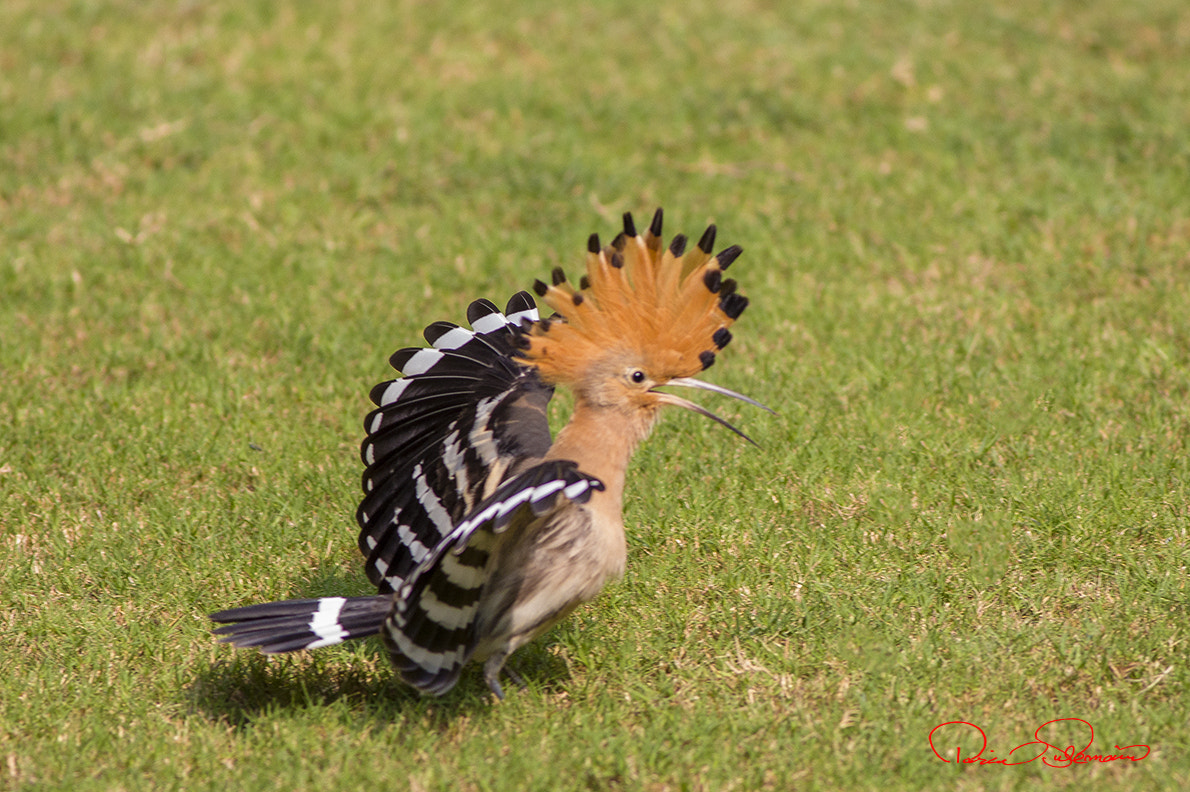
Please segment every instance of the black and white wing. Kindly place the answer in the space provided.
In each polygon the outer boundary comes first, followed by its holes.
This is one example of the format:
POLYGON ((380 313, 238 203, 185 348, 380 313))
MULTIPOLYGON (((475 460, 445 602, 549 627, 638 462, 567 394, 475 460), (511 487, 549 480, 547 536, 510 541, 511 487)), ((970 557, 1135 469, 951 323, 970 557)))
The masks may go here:
POLYGON ((471 303, 467 315, 471 330, 446 322, 433 323, 423 333, 430 347, 401 349, 390 358, 393 366, 405 376, 375 386, 370 395, 377 408, 364 419, 367 436, 362 445, 364 497, 357 511, 360 550, 367 557, 366 574, 382 593, 396 591, 475 507, 518 467, 545 454, 551 442, 545 408, 554 390, 542 383, 534 371, 515 360, 515 340, 522 322, 539 320, 536 305, 527 292, 513 295, 504 313, 486 299, 471 303))
POLYGON ((428 554, 397 590, 393 606, 381 633, 402 679, 425 692, 440 696, 451 688, 477 645, 476 626, 483 589, 490 573, 489 564, 495 538, 515 520, 547 517, 568 503, 584 503, 604 486, 599 480, 580 471, 574 461, 554 460, 537 464, 505 482, 464 519, 428 554))

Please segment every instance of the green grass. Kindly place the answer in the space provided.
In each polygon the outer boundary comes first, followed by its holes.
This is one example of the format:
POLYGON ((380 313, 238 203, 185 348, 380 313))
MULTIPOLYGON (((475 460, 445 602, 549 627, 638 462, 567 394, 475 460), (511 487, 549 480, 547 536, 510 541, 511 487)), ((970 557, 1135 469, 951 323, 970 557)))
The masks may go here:
POLYGON ((600 3, 572 10, 547 2, 272 4, 6 1, 0 9, 0 789, 788 790, 1181 789, 1190 785, 1187 645, 1190 397, 1190 15, 1183 0, 1103 2, 600 3), (761 442, 759 452, 698 416, 670 415, 636 458, 627 497, 630 555, 626 579, 516 657, 530 687, 495 705, 475 673, 443 699, 420 699, 397 683, 373 642, 276 659, 214 643, 205 613, 270 598, 370 592, 354 545, 361 428, 369 386, 388 376, 386 357, 435 319, 459 319, 472 298, 502 299, 558 265, 577 270, 588 233, 614 234, 621 211, 644 214, 665 206, 668 233, 719 224, 721 243, 746 247, 733 272, 753 301, 710 378, 775 406, 778 416, 702 398, 761 442), (1096 749, 1148 743, 1146 761, 1067 768, 948 766, 931 754, 926 734, 946 720, 979 723, 999 756, 1062 716, 1093 723, 1096 749))

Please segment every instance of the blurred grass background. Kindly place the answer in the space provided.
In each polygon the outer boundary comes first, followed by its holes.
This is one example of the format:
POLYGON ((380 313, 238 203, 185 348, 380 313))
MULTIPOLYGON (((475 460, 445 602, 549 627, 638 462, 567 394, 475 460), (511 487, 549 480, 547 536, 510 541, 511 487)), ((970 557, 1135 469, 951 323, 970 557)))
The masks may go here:
POLYGON ((8 2, 0 8, 0 788, 29 789, 742 789, 1181 789, 1190 784, 1186 690, 1188 365, 1190 233, 1190 12, 1181 0, 1033 2, 543 3, 8 2), (627 497, 630 557, 626 580, 516 657, 530 688, 493 707, 477 674, 441 700, 419 700, 393 680, 380 647, 369 643, 274 660, 214 643, 205 613, 263 599, 369 592, 354 544, 361 424, 369 386, 389 376, 385 358, 435 319, 461 320, 471 299, 502 300, 558 265, 577 271, 587 234, 614 235, 624 210, 644 217, 664 205, 668 234, 719 224, 721 242, 746 248, 733 273, 753 302, 710 378, 775 406, 777 418, 703 399, 762 443, 758 452, 696 416, 670 415, 637 457, 627 497), (1145 761, 1076 766, 955 767, 930 753, 928 731, 951 719, 979 723, 998 757, 1063 716, 1092 722, 1098 753, 1139 742, 1153 747, 1145 761))

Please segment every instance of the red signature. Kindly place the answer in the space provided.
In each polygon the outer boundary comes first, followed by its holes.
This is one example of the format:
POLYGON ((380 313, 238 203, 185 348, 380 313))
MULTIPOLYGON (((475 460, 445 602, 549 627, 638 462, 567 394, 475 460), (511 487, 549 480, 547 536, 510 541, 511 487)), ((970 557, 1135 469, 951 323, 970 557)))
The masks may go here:
POLYGON ((1140 761, 1148 757, 1151 751, 1148 745, 1115 746, 1116 753, 1088 753, 1094 740, 1094 730, 1090 723, 1079 718, 1060 718, 1046 722, 1034 731, 1034 740, 1017 746, 1011 750, 1005 758, 995 757, 993 749, 986 758, 983 753, 987 750, 987 739, 984 731, 974 724, 963 721, 953 721, 940 724, 930 731, 928 739, 932 750, 937 757, 946 763, 987 765, 995 764, 1008 766, 1026 764, 1040 758, 1046 766, 1063 768, 1076 764, 1095 762, 1103 763, 1121 760, 1140 761), (979 733, 982 741, 981 749, 972 756, 963 756, 961 747, 956 745, 953 760, 943 757, 935 743, 935 734, 945 727, 969 727, 979 733), (1063 748, 1044 739, 1041 734, 1050 724, 1073 722, 1084 724, 1091 733, 1081 750, 1070 744, 1063 748), (1031 746, 1037 749, 1033 755, 1029 756, 1031 746))

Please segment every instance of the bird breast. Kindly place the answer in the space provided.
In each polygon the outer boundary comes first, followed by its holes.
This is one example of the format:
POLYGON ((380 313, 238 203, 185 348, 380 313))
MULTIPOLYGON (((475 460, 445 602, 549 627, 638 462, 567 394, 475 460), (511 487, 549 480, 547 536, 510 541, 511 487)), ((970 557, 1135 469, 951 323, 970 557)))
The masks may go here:
POLYGON ((598 510, 572 504, 554 513, 519 526, 511 525, 493 556, 494 568, 481 602, 478 629, 479 644, 475 657, 479 659, 501 647, 510 652, 543 632, 569 614, 575 607, 594 598, 608 581, 620 578, 625 568, 626 548, 623 526, 617 515, 614 522, 602 519, 598 510))

